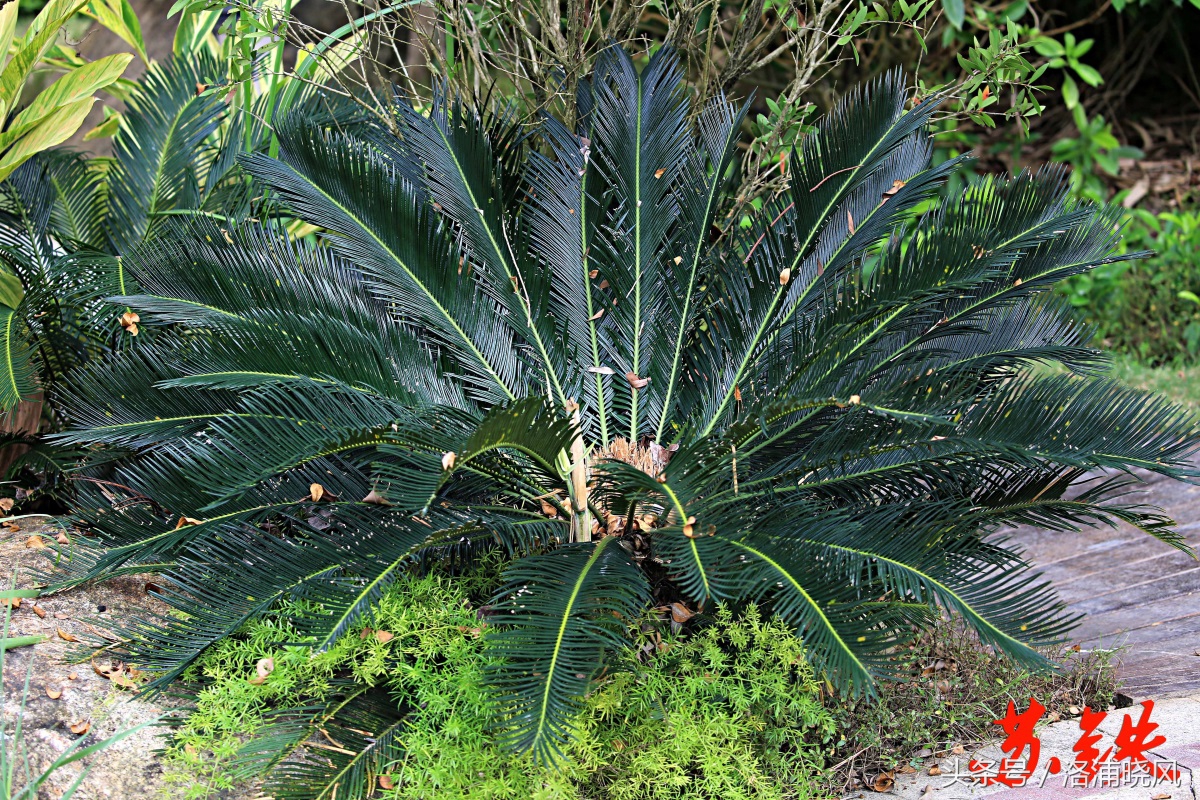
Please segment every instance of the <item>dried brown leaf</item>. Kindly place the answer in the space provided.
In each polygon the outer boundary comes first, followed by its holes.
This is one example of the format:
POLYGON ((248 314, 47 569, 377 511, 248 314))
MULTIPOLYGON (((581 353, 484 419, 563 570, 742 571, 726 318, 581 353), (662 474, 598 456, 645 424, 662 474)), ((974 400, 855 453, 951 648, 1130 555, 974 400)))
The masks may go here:
POLYGON ((32 609, 36 615, 40 618, 45 618, 46 614, 46 611, 36 604, 32 606, 32 609))
POLYGON ((55 700, 61 698, 62 694, 62 688, 51 688, 48 684, 45 688, 45 693, 50 699, 55 700))
POLYGON ((321 500, 325 493, 324 487, 318 483, 312 483, 310 486, 310 496, 313 502, 317 502, 321 500))
POLYGON ((383 506, 388 506, 392 505, 387 499, 373 489, 363 498, 362 502, 372 504, 383 506))
POLYGON ((682 603, 676 602, 670 605, 670 610, 673 621, 681 624, 686 622, 694 616, 695 612, 690 609, 682 603))
POLYGON ((90 730, 91 722, 87 720, 82 720, 69 726, 71 732, 77 735, 81 735, 85 734, 90 730))
POLYGON ((452 450, 443 454, 441 462, 442 464, 443 470, 448 471, 452 470, 455 464, 456 459, 456 455, 452 450))
POLYGON ((386 643, 390 641, 394 638, 394 634, 387 631, 379 630, 375 632, 376 640, 381 643, 386 643))
POLYGON ((79 638, 70 633, 65 631, 61 628, 57 628, 57 634, 62 640, 70 642, 78 642, 79 638))
POLYGON ((33 535, 26 539, 25 544, 25 548, 40 549, 47 547, 44 541, 39 535, 33 535))

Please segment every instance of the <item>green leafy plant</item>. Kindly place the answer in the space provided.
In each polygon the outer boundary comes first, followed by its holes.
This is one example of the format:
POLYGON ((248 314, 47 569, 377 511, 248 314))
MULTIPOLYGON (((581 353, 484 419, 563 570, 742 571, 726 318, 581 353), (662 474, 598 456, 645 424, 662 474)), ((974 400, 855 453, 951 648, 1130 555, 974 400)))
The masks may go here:
POLYGON ((1157 214, 1137 210, 1130 212, 1133 220, 1129 227, 1135 245, 1154 249, 1155 256, 1120 271, 1103 283, 1070 284, 1071 297, 1085 315, 1095 323, 1107 343, 1118 352, 1126 353, 1149 365, 1183 366, 1196 363, 1200 357, 1200 302, 1197 295, 1200 285, 1195 266, 1200 255, 1200 214, 1193 212, 1164 212, 1157 214))
POLYGON ((1091 49, 1095 41, 1091 39, 1077 40, 1073 33, 1067 32, 1061 41, 1048 36, 1041 36, 1033 42, 1033 47, 1039 54, 1048 58, 1047 67, 1062 71, 1062 96, 1068 110, 1074 110, 1079 104, 1079 88, 1073 76, 1077 76, 1091 87, 1099 87, 1103 82, 1103 77, 1097 70, 1081 60, 1091 49))
POLYGON ((348 132, 299 115, 278 122, 279 158, 259 153, 242 160, 274 222, 193 220, 121 258, 138 291, 120 298, 155 336, 73 381, 70 409, 79 424, 59 441, 93 448, 104 475, 81 485, 76 524, 91 535, 74 539, 57 585, 128 571, 158 570, 175 616, 130 622, 116 651, 166 686, 207 650, 289 597, 316 604, 293 620, 316 653, 332 648, 367 617, 388 584, 434 560, 472 560, 497 548, 511 555, 485 624, 498 740, 550 762, 572 741, 582 695, 647 605, 756 601, 798 633, 818 674, 840 687, 866 691, 891 668, 887 653, 912 638, 936 608, 962 615, 987 644, 1026 663, 1044 664, 1036 648, 1070 627, 1052 590, 1019 556, 985 534, 1017 521, 1059 530, 1119 518, 1186 551, 1169 518, 1124 499, 1128 478, 1106 479, 1067 495, 1092 469, 1139 467, 1171 477, 1188 476, 1200 438, 1187 411, 1099 376, 1107 362, 1050 287, 1115 258, 1117 213, 1072 201, 1061 170, 977 182, 916 219, 959 162, 931 166, 927 126, 935 100, 906 111, 911 92, 897 73, 852 94, 806 136, 789 161, 790 188, 745 235, 714 236, 744 108, 716 99, 689 125, 688 101, 670 51, 660 50, 640 72, 625 51, 610 49, 580 95, 577 130, 545 118, 532 140, 508 118, 442 94, 424 113, 398 99, 389 124, 348 132), (312 238, 290 239, 282 224, 309 224, 312 238), (1064 375, 1030 369, 1042 361, 1064 365, 1064 375))
MULTIPOLYGON (((257 98, 258 110, 228 107, 219 91, 197 91, 222 81, 223 60, 200 48, 197 53, 178 56, 153 67, 126 97, 127 111, 111 118, 117 124, 111 159, 90 158, 64 149, 38 154, 0 183, 0 302, 14 302, 10 310, 0 309, 6 356, 0 360, 0 406, 7 408, 47 393, 51 401, 41 410, 43 431, 55 432, 68 422, 56 400, 58 387, 71 371, 112 351, 132 347, 140 332, 130 307, 107 299, 136 290, 120 260, 123 254, 155 238, 177 217, 201 216, 219 221, 247 215, 251 196, 236 159, 241 152, 270 149, 271 134, 258 118, 271 93, 257 98)), ((23 450, 9 470, 12 475, 27 469, 38 472, 41 487, 54 491, 63 488, 58 471, 74 462, 77 452, 48 444, 35 430, 6 433, 0 443, 23 450)), ((288 106, 351 126, 363 110, 335 99, 314 106, 309 88, 289 83, 288 106)))
POLYGON ((1055 161, 1070 165, 1076 192, 1081 196, 1098 201, 1105 198, 1108 190, 1094 170, 1098 167, 1111 177, 1120 173, 1120 160, 1125 158, 1138 159, 1143 155, 1139 149, 1121 144, 1112 133, 1111 124, 1098 115, 1089 118, 1083 106, 1077 104, 1072 112, 1078 136, 1062 136, 1051 145, 1051 153, 1055 161))
MULTIPOLYGON (((205 654, 185 675, 196 687, 194 710, 177 729, 165 763, 170 785, 190 800, 246 783, 278 764, 281 739, 291 742, 303 766, 284 766, 268 777, 263 790, 283 796, 324 796, 340 781, 338 796, 361 796, 374 784, 377 796, 396 798, 610 798, 792 798, 806 796, 820 784, 820 742, 832 735, 832 719, 821 707, 820 691, 798 641, 781 623, 765 620, 752 606, 737 614, 724 607, 701 625, 691 619, 692 635, 673 634, 657 615, 646 618, 642 643, 616 654, 608 674, 587 697, 575 720, 583 735, 568 747, 574 764, 555 770, 500 750, 492 736, 486 675, 490 654, 479 632, 479 605, 495 587, 495 571, 452 575, 441 571, 400 580, 385 590, 364 625, 315 658, 306 648, 278 644, 301 634, 288 621, 288 608, 255 621, 205 654), (353 781, 319 763, 330 742, 319 732, 329 708, 375 695, 382 706, 405 711, 402 736, 369 756, 373 765, 353 781), (311 734, 311 751, 299 747, 311 734)), ((333 740, 343 742, 340 732, 326 729, 333 740)))
MULTIPOLYGON (((29 77, 56 44, 62 25, 85 7, 87 0, 50 0, 30 23, 21 37, 16 37, 19 3, 13 0, 0 8, 0 56, 3 66, 0 76, 0 116, 4 121, 0 137, 0 181, 33 155, 63 142, 79 129, 96 99, 93 95, 115 83, 133 58, 131 54, 117 54, 78 66, 44 89, 18 112, 23 91, 29 77)), ((13 307, 5 296, 5 306, 13 307)))

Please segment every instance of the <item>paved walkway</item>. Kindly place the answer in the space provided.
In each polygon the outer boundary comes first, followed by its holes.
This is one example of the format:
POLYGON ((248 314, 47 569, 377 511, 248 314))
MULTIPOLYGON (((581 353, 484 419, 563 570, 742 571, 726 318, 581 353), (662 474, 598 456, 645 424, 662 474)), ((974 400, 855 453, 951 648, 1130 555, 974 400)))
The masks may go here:
MULTIPOLYGON (((1072 637, 1086 647, 1122 648, 1119 671, 1125 693, 1136 701, 1130 708, 1108 711, 1096 731, 1102 736, 1095 746, 1101 754, 1113 746, 1122 729, 1132 733, 1146 709, 1142 701, 1154 701, 1146 720, 1158 726, 1148 734, 1152 744, 1147 757, 1179 771, 1177 781, 1153 780, 1141 770, 1119 777, 1115 785, 1069 777, 1083 729, 1080 716, 1037 728, 1040 762, 1026 786, 983 785, 970 779, 969 761, 998 766, 1001 760, 1012 755, 995 743, 979 750, 928 762, 920 773, 898 776, 894 794, 905 800, 961 800, 985 796, 992 800, 1200 800, 1200 561, 1125 524, 1072 534, 1054 533, 1021 528, 1011 538, 1056 585, 1071 611, 1087 614, 1072 637), (1057 773, 1049 770, 1053 758, 1059 761, 1057 773)), ((1145 490, 1135 500, 1162 508, 1179 523, 1178 527, 1192 547, 1200 551, 1200 487, 1147 475, 1145 490)), ((1019 755, 1029 759, 1028 749, 1019 755)))
MULTIPOLYGON (((1127 694, 1138 699, 1149 696, 1159 698, 1200 692, 1200 561, 1123 523, 1115 529, 1106 527, 1069 534, 1020 529, 1013 538, 1056 585, 1071 611, 1087 613, 1073 637, 1086 646, 1123 647, 1120 672, 1127 694)), ((1137 496, 1136 500, 1165 509, 1179 524, 1179 528, 1193 548, 1200 551, 1200 487, 1150 476, 1144 493, 1137 496)))

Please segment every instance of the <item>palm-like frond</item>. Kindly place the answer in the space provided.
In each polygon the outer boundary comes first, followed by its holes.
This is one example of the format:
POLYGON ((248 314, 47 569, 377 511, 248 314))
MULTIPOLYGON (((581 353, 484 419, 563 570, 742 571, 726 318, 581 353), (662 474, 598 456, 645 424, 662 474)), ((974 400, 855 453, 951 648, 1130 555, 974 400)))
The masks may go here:
POLYGON ((500 737, 546 761, 554 761, 570 733, 568 712, 585 690, 592 676, 602 665, 604 648, 621 646, 623 624, 631 622, 649 593, 648 583, 613 537, 592 544, 576 543, 520 560, 507 570, 494 611, 500 618, 489 634, 490 647, 505 662, 492 676, 505 717, 500 737))
MULTIPOLYGON (((439 94, 425 113, 398 99, 393 125, 338 126, 319 114, 297 113, 277 123, 278 159, 261 152, 242 158, 262 218, 296 218, 318 230, 307 242, 290 241, 280 220, 154 222, 154 239, 120 251, 126 286, 112 301, 139 313, 146 338, 74 379, 68 397, 77 426, 61 440, 94 452, 83 472, 77 523, 93 535, 67 555, 59 585, 156 564, 176 616, 131 622, 123 655, 169 680, 214 642, 288 597, 312 600, 296 623, 313 646, 326 648, 366 613, 383 588, 401 572, 499 547, 513 558, 487 623, 502 737, 551 761, 570 734, 574 702, 645 604, 686 599, 698 607, 756 598, 794 626, 830 682, 868 691, 922 614, 948 608, 999 649, 1027 662, 1070 625, 1050 586, 996 534, 1002 524, 1029 523, 1060 531, 1122 519, 1175 546, 1184 546, 1169 519, 1130 500, 1127 480, 1089 480, 1094 470, 1142 470, 1193 478, 1199 431, 1187 411, 1101 377, 1106 361, 1049 287, 1113 259, 1114 213, 1069 199, 1061 171, 985 180, 940 197, 957 160, 933 167, 926 125, 935 100, 906 111, 908 90, 897 73, 855 92, 814 129, 788 161, 789 188, 747 232, 725 229, 726 180, 744 110, 718 97, 688 126, 688 102, 670 53, 658 52, 642 69, 614 48, 581 90, 575 131, 552 119, 523 131, 504 114, 439 94)), ((354 747, 293 776, 311 787, 370 774, 376 750, 354 747)), ((181 105, 202 129, 212 121, 191 98, 181 105)), ((275 742, 303 740, 302 726, 275 742)))
MULTIPOLYGON (((384 690, 375 690, 338 703, 331 711, 317 715, 323 722, 321 739, 314 738, 307 749, 299 750, 299 757, 282 763, 275 771, 266 788, 278 800, 361 800, 375 795, 378 775, 402 754, 401 738, 406 721, 384 690), (329 747, 326 737, 338 743, 329 747)), ((311 728, 299 725, 299 730, 276 729, 269 743, 288 747, 295 737, 302 739, 311 728)))
POLYGON ((0 362, 0 408, 10 409, 16 406, 20 401, 28 399, 40 390, 31 356, 30 336, 17 310, 0 306, 0 330, 3 336, 3 358, 0 362))
POLYGON ((209 157, 200 146, 219 124, 226 107, 220 97, 202 91, 204 87, 217 82, 221 74, 220 64, 210 55, 198 54, 193 58, 175 57, 161 66, 151 68, 145 79, 142 90, 129 100, 129 108, 113 141, 114 159, 108 179, 109 208, 108 231, 113 248, 119 253, 127 252, 166 220, 168 211, 196 206, 200 186, 199 177, 209 157))

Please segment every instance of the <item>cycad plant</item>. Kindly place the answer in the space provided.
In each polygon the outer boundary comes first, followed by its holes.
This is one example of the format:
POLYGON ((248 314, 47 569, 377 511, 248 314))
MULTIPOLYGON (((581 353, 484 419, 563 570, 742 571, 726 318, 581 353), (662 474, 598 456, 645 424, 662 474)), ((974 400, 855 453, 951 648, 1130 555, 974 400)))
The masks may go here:
MULTIPOLYGON (((221 61, 202 49, 153 65, 129 95, 114 138, 112 158, 89 157, 66 149, 38 153, 0 182, 0 296, 7 286, 17 293, 11 311, 0 297, 0 411, 45 392, 49 396, 44 427, 54 431, 65 423, 55 390, 68 373, 87 361, 133 342, 140 332, 133 308, 106 300, 130 292, 122 256, 139 245, 151 242, 177 218, 204 217, 218 222, 246 216, 252 195, 236 159, 243 152, 269 148, 269 132, 260 120, 268 98, 258 98, 258 107, 249 112, 230 110, 221 94, 204 89, 222 79, 221 61)), ((0 434, 0 447, 32 448, 14 462, 7 452, 0 462, 17 472, 26 467, 52 472, 75 455, 38 439, 36 431, 0 434)), ((352 126, 364 112, 343 101, 314 99, 312 92, 300 89, 287 83, 287 106, 318 120, 352 126)))
MULTIPOLYGON (((172 616, 128 622, 123 656, 168 684, 207 648, 285 600, 314 650, 362 627, 382 589, 405 572, 503 547, 512 555, 499 593, 481 615, 492 654, 498 737, 548 760, 570 735, 575 702, 646 607, 680 603, 693 610, 753 599, 793 626, 829 682, 866 691, 888 670, 889 656, 931 612, 960 614, 988 644, 1027 662, 1068 628, 1060 601, 1018 553, 990 534, 1004 524, 1029 523, 1060 531, 1119 518, 1185 550, 1167 517, 1124 501, 1130 468, 1186 477, 1200 437, 1188 412, 1102 377, 1105 359, 1049 289, 1055 282, 1113 260, 1117 213, 1069 200, 1061 171, 985 180, 939 202, 938 192, 959 161, 931 166, 930 100, 913 106, 899 74, 854 92, 821 122, 786 163, 791 188, 743 231, 724 214, 744 106, 713 100, 690 127, 687 94, 671 54, 661 50, 641 68, 621 49, 607 51, 580 93, 574 129, 547 118, 532 132, 456 97, 439 96, 422 111, 398 98, 391 121, 351 133, 298 116, 278 121, 279 154, 244 157, 262 207, 242 223, 191 220, 126 255, 127 304, 155 334, 74 382, 69 443, 91 447, 105 463, 83 474, 77 536, 62 583, 127 572, 159 571, 172 616), (288 237, 283 221, 308 223, 312 236, 288 237), (1119 478, 1092 478, 1096 468, 1117 469, 1119 478)), ((404 711, 346 702, 341 750, 298 766, 349 785, 399 748, 404 711)))

